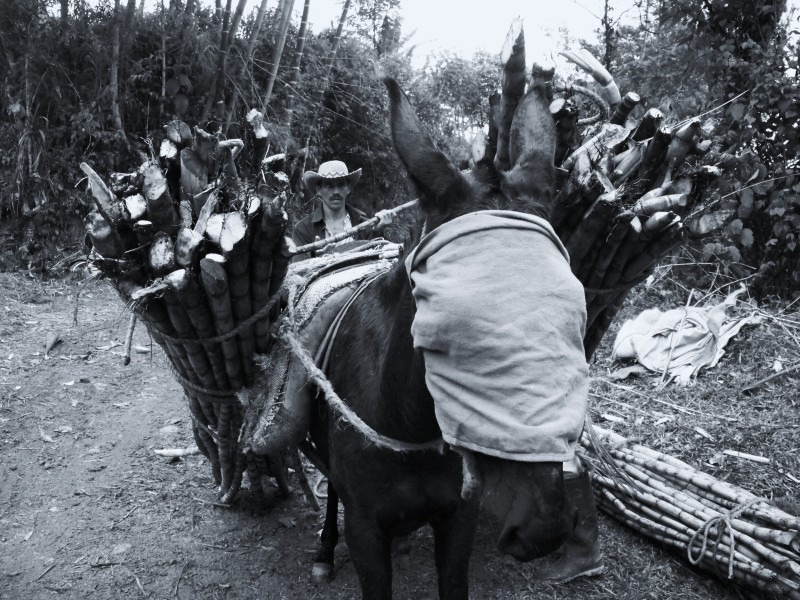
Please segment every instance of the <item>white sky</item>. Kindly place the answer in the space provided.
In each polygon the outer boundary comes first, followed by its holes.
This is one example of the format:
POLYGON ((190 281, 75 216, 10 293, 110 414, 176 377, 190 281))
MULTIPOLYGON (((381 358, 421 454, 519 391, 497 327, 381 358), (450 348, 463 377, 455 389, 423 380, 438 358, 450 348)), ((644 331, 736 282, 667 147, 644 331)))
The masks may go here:
MULTIPOLYGON (((545 66, 549 65, 547 58, 564 49, 563 35, 559 33, 559 28, 566 27, 573 48, 577 49, 580 39, 595 41, 594 29, 599 29, 604 0, 400 0, 400 13, 403 18, 403 36, 414 33, 409 43, 415 46, 415 62, 422 64, 427 55, 440 49, 448 49, 469 57, 478 49, 499 53, 513 19, 519 16, 523 18, 526 42, 527 56, 545 66)), ((313 31, 317 33, 329 26, 338 24, 343 0, 310 0, 310 19, 313 31)), ((613 0, 612 19, 639 19, 634 0, 613 0)), ((298 23, 302 12, 303 0, 295 0, 293 20, 298 23)), ((257 9, 261 0, 248 0, 247 13, 257 9)), ((152 10, 159 5, 159 0, 145 0, 147 9, 152 10)), ((268 0, 268 10, 277 7, 278 0, 268 0)), ((213 0, 199 0, 202 4, 213 5, 213 0)))
MULTIPOLYGON (((564 49, 564 39, 558 28, 566 28, 573 47, 577 49, 579 39, 595 40, 594 30, 599 28, 603 4, 601 0, 458 0, 400 0, 400 13, 403 18, 403 36, 414 33, 409 43, 416 46, 415 57, 421 63, 428 54, 439 49, 449 49, 468 56, 479 49, 499 53, 513 19, 518 16, 523 18, 527 56, 545 66, 552 65, 552 56, 564 49)), ((343 2, 339 0, 310 0, 310 19, 316 32, 338 22, 343 2)), ((615 0, 612 18, 637 19, 639 14, 632 0, 615 0)), ((298 20, 303 6, 303 0, 294 0, 298 20)))

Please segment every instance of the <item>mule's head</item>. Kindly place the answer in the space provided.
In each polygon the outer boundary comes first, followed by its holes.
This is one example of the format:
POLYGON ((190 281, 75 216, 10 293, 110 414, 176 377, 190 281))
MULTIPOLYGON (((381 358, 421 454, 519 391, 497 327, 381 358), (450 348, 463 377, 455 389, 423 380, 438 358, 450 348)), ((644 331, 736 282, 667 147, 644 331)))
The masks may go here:
MULTIPOLYGON (((457 217, 476 211, 491 210, 515 211, 547 218, 554 194, 555 180, 554 156, 556 140, 555 127, 549 108, 546 76, 531 82, 527 90, 522 38, 521 32, 513 38, 504 70, 502 98, 492 104, 494 116, 484 150, 478 146, 473 154, 475 165, 467 172, 462 172, 435 146, 399 85, 391 79, 384 80, 389 92, 391 127, 395 148, 419 194, 419 202, 426 220, 426 229, 430 231, 457 217)), ((576 516, 567 496, 561 463, 511 461, 470 453, 483 485, 485 507, 494 514, 500 525, 498 549, 520 560, 528 560, 548 554, 561 545, 574 528, 576 516)))
POLYGON ((524 61, 523 57, 521 87, 517 101, 502 100, 497 111, 497 127, 491 127, 486 151, 469 172, 461 172, 435 145, 415 113, 407 97, 394 80, 384 79, 390 96, 391 127, 395 149, 420 194, 420 205, 425 217, 428 231, 455 217, 474 211, 495 209, 510 210, 547 217, 554 193, 555 171, 553 160, 555 149, 555 126, 548 108, 546 81, 533 81, 524 95, 524 61))
POLYGON ((494 519, 499 528, 497 542, 498 550, 521 561, 528 561, 552 553, 563 543, 575 527, 577 515, 569 500, 564 483, 562 463, 546 462, 535 463, 504 460, 480 454, 473 454, 483 489, 483 506, 494 519))

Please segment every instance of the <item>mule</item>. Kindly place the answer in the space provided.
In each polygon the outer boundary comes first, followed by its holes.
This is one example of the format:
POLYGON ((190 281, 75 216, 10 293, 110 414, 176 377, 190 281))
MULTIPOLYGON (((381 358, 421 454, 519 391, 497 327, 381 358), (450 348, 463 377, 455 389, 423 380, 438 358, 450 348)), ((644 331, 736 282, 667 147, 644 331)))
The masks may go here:
MULTIPOLYGON (((392 598, 391 542, 394 537, 407 535, 427 523, 433 527, 439 598, 461 600, 468 598, 468 566, 481 501, 498 522, 497 550, 524 562, 554 552, 574 529, 576 516, 566 494, 561 461, 530 462, 511 460, 462 448, 400 452, 371 443, 321 399, 316 400, 309 436, 329 478, 328 509, 317 562, 332 570, 334 548, 338 540, 337 515, 339 498, 343 504, 345 535, 365 600, 392 598), (480 481, 482 494, 461 493, 465 476, 471 469, 480 481)), ((351 303, 330 353, 329 378, 336 392, 360 418, 381 435, 408 443, 425 443, 442 437, 434 398, 428 388, 424 353, 414 347, 412 324, 417 309, 403 259, 373 282, 351 303)), ((546 217, 553 196, 555 135, 544 82, 535 82, 521 101, 508 134, 510 158, 507 170, 497 167, 491 156, 483 157, 468 174, 460 172, 434 145, 396 81, 386 79, 391 105, 391 129, 396 150, 419 194, 425 230, 429 232, 458 217, 476 211, 501 209, 546 217)), ((527 286, 533 282, 508 282, 512 285, 527 286)))

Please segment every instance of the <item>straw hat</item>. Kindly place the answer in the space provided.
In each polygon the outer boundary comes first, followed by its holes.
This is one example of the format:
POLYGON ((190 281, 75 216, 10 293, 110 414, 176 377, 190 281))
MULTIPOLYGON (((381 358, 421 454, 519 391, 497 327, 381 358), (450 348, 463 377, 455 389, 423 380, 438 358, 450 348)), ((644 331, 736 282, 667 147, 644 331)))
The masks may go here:
POLYGON ((346 179, 352 189, 356 185, 361 175, 362 169, 360 168, 350 173, 344 162, 336 160, 321 163, 317 172, 311 171, 307 171, 303 177, 304 182, 307 188, 312 195, 316 195, 318 184, 323 180, 331 180, 346 179))

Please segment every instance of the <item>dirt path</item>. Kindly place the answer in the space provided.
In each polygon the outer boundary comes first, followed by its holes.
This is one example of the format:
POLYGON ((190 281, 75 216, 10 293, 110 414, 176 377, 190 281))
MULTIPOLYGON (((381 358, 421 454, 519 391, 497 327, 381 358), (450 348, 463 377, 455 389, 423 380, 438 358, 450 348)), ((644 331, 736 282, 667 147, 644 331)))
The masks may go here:
MULTIPOLYGON (((268 498, 243 490, 233 508, 218 507, 206 460, 199 456, 171 460, 154 455, 153 449, 192 447, 188 409, 160 351, 135 353, 129 366, 122 366, 122 344, 128 319, 119 300, 107 284, 90 284, 80 296, 77 325, 72 325, 78 283, 40 283, 21 275, 0 274, 0 599, 50 598, 263 599, 358 598, 358 585, 344 542, 338 547, 336 580, 321 587, 308 581, 322 516, 310 511, 298 489, 289 499, 268 498), (62 340, 46 357, 43 348, 49 335, 58 333, 62 340)), ((604 519, 602 523, 609 573, 601 579, 557 588, 539 583, 531 576, 532 567, 498 556, 482 530, 473 555, 471 581, 473 598, 674 598, 675 585, 709 598, 736 598, 710 579, 694 575, 678 561, 604 519)), ((409 554, 395 558, 396 598, 421 599, 437 597, 430 532, 422 530, 412 537, 409 554)), ((138 328, 133 343, 145 351, 150 344, 144 328, 138 328)))

